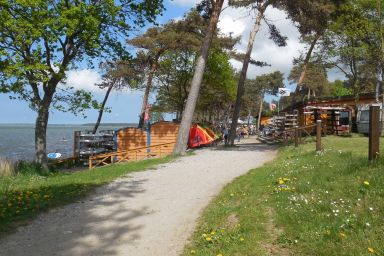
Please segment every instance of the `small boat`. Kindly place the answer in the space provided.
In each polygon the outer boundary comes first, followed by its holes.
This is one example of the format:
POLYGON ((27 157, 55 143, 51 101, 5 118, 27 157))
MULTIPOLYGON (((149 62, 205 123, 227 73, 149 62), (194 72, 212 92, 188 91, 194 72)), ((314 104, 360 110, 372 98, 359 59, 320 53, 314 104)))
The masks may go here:
POLYGON ((48 153, 47 156, 49 159, 57 159, 61 157, 63 155, 60 153, 55 152, 57 153, 48 153))

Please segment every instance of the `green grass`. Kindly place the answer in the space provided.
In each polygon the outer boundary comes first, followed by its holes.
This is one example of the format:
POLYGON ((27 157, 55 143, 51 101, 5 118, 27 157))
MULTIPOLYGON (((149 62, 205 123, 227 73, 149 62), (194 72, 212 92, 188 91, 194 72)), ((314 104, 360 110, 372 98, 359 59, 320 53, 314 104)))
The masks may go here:
MULTIPOLYGON (((296 149, 292 147, 283 148, 279 151, 277 160, 253 170, 229 184, 205 211, 193 236, 183 255, 289 255, 384 255, 384 159, 379 160, 376 164, 369 164, 367 159, 368 139, 363 137, 346 138, 329 136, 323 139, 324 151, 316 155, 314 143, 303 145, 296 149), (369 252, 369 247, 374 252, 369 252)), ((380 148, 384 153, 384 147, 380 148)))
POLYGON ((69 173, 57 172, 46 174, 40 173, 33 170, 29 170, 25 166, 22 173, 17 174, 16 176, 0 178, 0 235, 4 234, 5 231, 9 231, 40 213, 54 207, 73 202, 85 196, 96 187, 107 183, 117 178, 132 172, 145 170, 156 166, 156 165, 168 162, 176 158, 170 157, 161 158, 123 164, 119 164, 87 170, 69 173))

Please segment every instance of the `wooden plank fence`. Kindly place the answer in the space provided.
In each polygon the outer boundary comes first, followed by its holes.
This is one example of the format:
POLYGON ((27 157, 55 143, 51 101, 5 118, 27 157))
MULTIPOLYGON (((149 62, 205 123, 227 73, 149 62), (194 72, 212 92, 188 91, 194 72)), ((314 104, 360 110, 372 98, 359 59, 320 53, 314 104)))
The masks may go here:
POLYGON ((136 161, 143 160, 151 158, 157 158, 164 157, 170 154, 175 145, 175 141, 170 142, 159 144, 149 146, 139 147, 127 150, 123 150, 114 152, 106 153, 90 156, 89 161, 89 170, 99 166, 103 166, 118 163, 130 161, 136 161))

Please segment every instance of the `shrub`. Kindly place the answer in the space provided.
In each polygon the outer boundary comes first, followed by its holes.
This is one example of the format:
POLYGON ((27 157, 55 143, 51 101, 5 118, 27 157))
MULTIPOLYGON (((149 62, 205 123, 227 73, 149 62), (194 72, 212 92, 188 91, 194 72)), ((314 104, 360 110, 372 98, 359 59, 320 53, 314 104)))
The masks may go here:
POLYGON ((43 169, 39 164, 32 162, 22 161, 18 161, 16 165, 17 174, 18 173, 22 174, 39 175, 46 175, 49 173, 43 169))

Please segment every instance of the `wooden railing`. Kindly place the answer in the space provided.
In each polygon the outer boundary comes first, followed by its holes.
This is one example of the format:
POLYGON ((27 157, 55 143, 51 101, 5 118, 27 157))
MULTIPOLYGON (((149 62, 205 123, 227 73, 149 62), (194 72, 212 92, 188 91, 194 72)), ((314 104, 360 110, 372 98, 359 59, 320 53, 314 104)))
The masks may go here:
POLYGON ((317 120, 316 124, 304 126, 302 127, 297 126, 294 128, 285 130, 284 132, 284 136, 283 141, 286 146, 288 143, 289 138, 293 139, 294 141, 295 147, 299 147, 298 146, 301 142, 303 135, 302 137, 303 132, 307 134, 307 137, 313 138, 310 132, 308 132, 308 129, 316 129, 314 142, 315 140, 316 142, 316 151, 321 151, 321 139, 322 133, 325 137, 326 135, 326 127, 321 125, 322 124, 321 120, 317 120))
POLYGON ((270 144, 283 143, 284 145, 288 145, 290 141, 293 141, 296 148, 301 143, 304 138, 310 138, 314 141, 316 141, 316 151, 321 151, 321 137, 322 135, 326 136, 326 126, 322 126, 320 119, 314 124, 301 127, 297 126, 293 128, 275 132, 270 135, 262 136, 264 135, 259 135, 259 140, 266 143, 270 144), (302 135, 306 134, 306 136, 302 135))
POLYGON ((89 165, 89 169, 92 169, 98 166, 102 166, 107 165, 129 161, 137 161, 157 157, 162 157, 170 154, 174 148, 175 142, 170 142, 154 145, 148 146, 135 148, 127 150, 113 152, 105 153, 94 155, 89 157, 88 163, 89 165))

